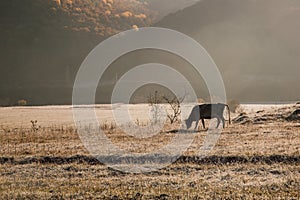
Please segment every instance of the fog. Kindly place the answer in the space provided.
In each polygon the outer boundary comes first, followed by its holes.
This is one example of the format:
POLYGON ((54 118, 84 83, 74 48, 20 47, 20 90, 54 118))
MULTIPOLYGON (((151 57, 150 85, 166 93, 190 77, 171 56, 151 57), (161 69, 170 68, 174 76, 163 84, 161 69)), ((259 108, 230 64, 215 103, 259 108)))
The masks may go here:
POLYGON ((217 64, 223 75, 229 97, 243 101, 257 102, 268 101, 286 101, 299 99, 300 95, 298 91, 299 87, 300 61, 299 62, 300 50, 300 45, 298 36, 300 35, 300 2, 289 0, 285 1, 275 0, 264 0, 266 1, 252 0, 239 1, 237 0, 205 0, 195 5, 177 13, 169 16, 155 25, 174 29, 187 34, 194 38, 207 49, 217 64))

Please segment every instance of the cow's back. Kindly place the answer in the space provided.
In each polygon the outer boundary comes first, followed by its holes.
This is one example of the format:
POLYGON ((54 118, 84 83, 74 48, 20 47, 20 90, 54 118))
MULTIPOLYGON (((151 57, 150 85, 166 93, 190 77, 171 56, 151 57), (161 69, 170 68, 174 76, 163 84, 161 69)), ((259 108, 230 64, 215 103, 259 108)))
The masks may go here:
POLYGON ((217 104, 205 104, 199 105, 200 111, 200 117, 206 119, 216 118, 223 116, 223 113, 226 105, 224 104, 219 103, 217 104))
POLYGON ((211 117, 212 105, 210 104, 203 104, 199 105, 200 114, 200 118, 210 119, 211 117))

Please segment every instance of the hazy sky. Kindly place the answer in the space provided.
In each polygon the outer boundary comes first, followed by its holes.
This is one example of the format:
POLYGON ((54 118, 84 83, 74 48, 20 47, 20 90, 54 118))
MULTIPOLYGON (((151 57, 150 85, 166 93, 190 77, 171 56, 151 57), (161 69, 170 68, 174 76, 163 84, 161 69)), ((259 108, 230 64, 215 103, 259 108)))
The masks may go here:
POLYGON ((246 101, 276 101, 295 100, 300 98, 299 90, 300 59, 300 44, 299 40, 300 30, 300 1, 288 0, 284 1, 278 0, 246 0, 242 1, 236 0, 204 0, 195 5, 179 12, 173 15, 167 17, 156 25, 166 27, 178 30, 191 36, 201 43, 209 52, 221 70, 225 82, 229 96, 246 101))

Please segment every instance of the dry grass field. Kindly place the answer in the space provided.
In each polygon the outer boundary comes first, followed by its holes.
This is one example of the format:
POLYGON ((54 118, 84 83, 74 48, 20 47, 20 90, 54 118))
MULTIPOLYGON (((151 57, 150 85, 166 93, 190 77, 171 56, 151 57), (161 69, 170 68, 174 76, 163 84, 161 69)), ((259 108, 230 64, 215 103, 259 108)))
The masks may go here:
MULTIPOLYGON (((194 140, 189 149, 174 163, 160 170, 147 173, 135 174, 118 171, 101 163, 90 155, 82 143, 72 120, 71 106, 0 108, 0 199, 300 199, 300 121, 295 120, 289 121, 285 119, 293 110, 297 109, 297 105, 261 106, 242 106, 244 114, 240 116, 234 115, 235 121, 224 129, 214 149, 205 158, 200 159, 197 151, 202 144, 206 131, 188 132, 186 137, 193 136, 194 140)), ((168 125, 158 135, 145 139, 139 139, 126 135, 111 122, 109 106, 98 106, 97 113, 106 135, 114 143, 120 147, 133 152, 150 152, 168 143, 177 133, 173 131, 177 126, 168 125)), ((140 115, 136 110, 136 117, 140 115)))

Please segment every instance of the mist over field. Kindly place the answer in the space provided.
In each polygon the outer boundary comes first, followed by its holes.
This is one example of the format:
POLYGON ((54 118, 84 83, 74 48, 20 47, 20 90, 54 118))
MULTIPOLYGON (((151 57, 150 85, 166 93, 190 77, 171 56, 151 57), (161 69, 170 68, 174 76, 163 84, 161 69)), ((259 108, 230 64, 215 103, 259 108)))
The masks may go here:
POLYGON ((298 90, 299 86, 300 63, 299 59, 300 51, 300 45, 298 35, 300 35, 300 1, 295 1, 265 0, 267 1, 253 0, 240 1, 236 0, 206 0, 177 13, 166 17, 155 25, 169 28, 177 30, 187 34, 195 39, 203 45, 211 55, 221 71, 226 85, 228 95, 232 98, 255 102, 264 101, 281 101, 294 100, 299 98, 298 90))
MULTIPOLYGON (((46 0, 0 1, 0 40, 1 44, 0 65, 0 104, 5 105, 13 105, 20 99, 26 99, 31 105, 44 104, 70 104, 71 100, 73 83, 79 66, 87 55, 97 44, 110 36, 125 30, 141 27, 156 26, 170 28, 187 34, 203 45, 212 57, 221 71, 225 84, 228 99, 234 99, 244 102, 271 102, 296 101, 300 99, 298 83, 300 71, 299 64, 300 45, 298 36, 300 35, 300 2, 291 0, 282 1, 278 0, 247 0, 243 1, 235 0, 204 0, 200 1, 192 0, 146 0, 142 1, 134 0, 46 0)), ((146 50, 124 56, 114 62, 106 74, 104 82, 100 83, 96 99, 98 103, 108 103, 116 80, 116 75, 120 76, 136 65, 154 61, 160 63, 168 64, 191 78, 191 82, 197 93, 198 97, 205 99, 208 95, 206 86, 201 77, 194 75, 190 65, 186 61, 162 51, 146 50)), ((139 95, 148 95, 148 90, 139 95)))

